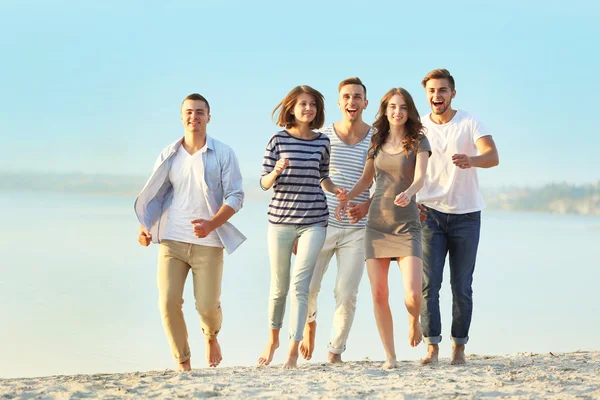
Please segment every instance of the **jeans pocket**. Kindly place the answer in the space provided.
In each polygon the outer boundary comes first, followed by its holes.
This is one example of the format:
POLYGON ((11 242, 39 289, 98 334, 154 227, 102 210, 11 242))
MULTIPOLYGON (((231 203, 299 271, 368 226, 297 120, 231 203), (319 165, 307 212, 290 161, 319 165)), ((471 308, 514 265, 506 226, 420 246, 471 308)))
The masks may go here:
POLYGON ((480 221, 481 217, 481 211, 477 211, 475 212, 474 212, 463 214, 465 217, 471 220, 478 221, 480 221))

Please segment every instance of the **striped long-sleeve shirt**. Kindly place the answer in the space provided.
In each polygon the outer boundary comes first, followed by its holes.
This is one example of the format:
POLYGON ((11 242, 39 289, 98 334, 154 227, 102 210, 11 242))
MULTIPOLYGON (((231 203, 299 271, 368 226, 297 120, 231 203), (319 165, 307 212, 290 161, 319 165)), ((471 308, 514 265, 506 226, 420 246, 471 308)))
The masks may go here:
POLYGON ((269 174, 274 168, 276 163, 279 159, 284 158, 290 161, 289 165, 276 179, 273 186, 274 194, 269 205, 268 214, 269 222, 276 224, 301 225, 311 225, 319 223, 327 223, 329 216, 326 198, 320 184, 322 180, 329 177, 330 142, 328 136, 320 133, 313 139, 298 139, 284 130, 273 135, 267 145, 264 157, 261 176, 269 174))
MULTIPOLYGON (((330 138, 331 153, 330 168, 330 177, 334 184, 345 188, 350 191, 362 175, 372 134, 372 128, 362 141, 352 146, 345 143, 340 139, 334 129, 333 125, 329 125, 319 130, 330 138)), ((342 215, 342 222, 338 221, 334 215, 334 211, 339 203, 335 194, 326 193, 329 208, 331 212, 329 223, 332 226, 340 228, 364 228, 366 224, 366 216, 362 218, 357 224, 351 224, 350 220, 346 214, 342 215)), ((367 201, 370 197, 369 190, 366 190, 351 201, 351 203, 362 203, 367 201)))

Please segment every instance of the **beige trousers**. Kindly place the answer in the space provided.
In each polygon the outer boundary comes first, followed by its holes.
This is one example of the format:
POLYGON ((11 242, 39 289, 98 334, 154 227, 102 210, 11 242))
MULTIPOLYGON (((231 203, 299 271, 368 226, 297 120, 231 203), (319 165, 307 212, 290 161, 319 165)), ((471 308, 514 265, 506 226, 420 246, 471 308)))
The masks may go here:
POLYGON ((182 311, 184 286, 188 273, 191 268, 193 279, 194 293, 196 309, 199 313, 202 330, 206 338, 215 338, 221 328, 222 320, 222 314, 220 300, 223 264, 223 249, 218 247, 212 247, 167 240, 163 240, 160 245, 158 261, 158 276, 159 304, 163 325, 171 347, 174 358, 180 363, 187 361, 191 354, 188 342, 187 329, 182 311))

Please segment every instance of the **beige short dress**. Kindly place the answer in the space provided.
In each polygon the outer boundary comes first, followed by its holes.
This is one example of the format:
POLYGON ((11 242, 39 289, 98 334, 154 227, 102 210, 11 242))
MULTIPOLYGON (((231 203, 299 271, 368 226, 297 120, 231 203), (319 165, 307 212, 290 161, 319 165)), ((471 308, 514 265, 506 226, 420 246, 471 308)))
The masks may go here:
POLYGON ((397 154, 387 154, 380 148, 374 157, 375 175, 375 192, 367 216, 365 236, 365 259, 378 258, 392 258, 410 256, 422 258, 421 225, 419 219, 419 212, 414 195, 407 207, 401 207, 394 205, 394 200, 397 195, 407 189, 413 183, 416 163, 416 154, 423 151, 428 151, 431 156, 431 147, 426 137, 422 136, 416 143, 416 152, 411 148, 407 154, 404 150, 397 154))

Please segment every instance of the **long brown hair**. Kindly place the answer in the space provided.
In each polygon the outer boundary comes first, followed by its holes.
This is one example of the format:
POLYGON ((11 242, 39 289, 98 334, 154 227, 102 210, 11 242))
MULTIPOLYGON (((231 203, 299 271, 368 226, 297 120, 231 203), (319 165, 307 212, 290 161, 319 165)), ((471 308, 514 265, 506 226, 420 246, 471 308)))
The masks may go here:
POLYGON ((406 136, 401 140, 407 157, 410 148, 416 151, 416 144, 423 136, 424 127, 421 122, 420 117, 412 97, 406 89, 402 88, 392 88, 381 99, 380 104, 373 127, 376 131, 372 137, 372 149, 368 156, 369 158, 373 158, 387 139, 390 131, 390 127, 386 112, 389 101, 394 95, 398 95, 402 96, 407 105, 408 118, 405 124, 406 130, 406 136))
POLYGON ((296 125, 295 116, 291 114, 300 94, 305 93, 312 95, 315 99, 317 111, 315 117, 309 125, 310 129, 318 129, 322 127, 325 121, 324 102, 324 96, 318 91, 307 85, 303 85, 294 87, 275 108, 272 113, 272 118, 277 125, 283 127, 290 128, 296 125), (274 117, 278 113, 277 118, 274 117))

